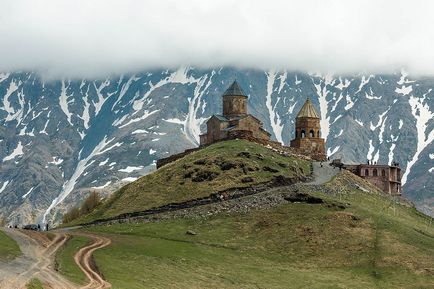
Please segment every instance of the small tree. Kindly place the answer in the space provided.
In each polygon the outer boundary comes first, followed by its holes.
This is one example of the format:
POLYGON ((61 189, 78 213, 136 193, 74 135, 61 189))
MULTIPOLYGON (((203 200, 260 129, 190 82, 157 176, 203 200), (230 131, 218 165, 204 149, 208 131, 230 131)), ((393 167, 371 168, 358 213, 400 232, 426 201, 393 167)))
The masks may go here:
POLYGON ((95 192, 91 192, 89 196, 85 199, 80 208, 80 215, 86 215, 93 211, 96 207, 100 204, 101 200, 99 193, 95 192))
POLYGON ((74 207, 72 208, 64 214, 63 219, 62 217, 62 222, 64 223, 68 223, 76 219, 80 216, 80 210, 76 207, 74 207))

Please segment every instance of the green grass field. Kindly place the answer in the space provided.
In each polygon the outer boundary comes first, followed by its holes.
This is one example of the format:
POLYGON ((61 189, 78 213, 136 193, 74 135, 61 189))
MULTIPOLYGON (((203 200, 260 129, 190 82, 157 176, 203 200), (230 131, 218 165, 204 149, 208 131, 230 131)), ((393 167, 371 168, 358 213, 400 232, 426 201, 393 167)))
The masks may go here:
POLYGON ((27 289, 44 289, 43 285, 39 279, 34 278, 34 279, 31 280, 26 286, 27 289))
POLYGON ((69 280, 77 284, 84 284, 86 280, 86 277, 75 262, 74 259, 74 255, 83 247, 89 243, 89 238, 82 236, 71 236, 64 247, 59 252, 56 256, 56 269, 61 273, 66 276, 69 280))
POLYGON ((8 261, 13 259, 21 255, 21 252, 19 247, 16 242, 2 231, 0 231, 0 261, 8 261))
MULTIPOLYGON (((253 210, 245 214, 221 214, 204 219, 190 218, 138 224, 127 224, 91 227, 87 230, 108 235, 114 241, 111 246, 95 252, 95 259, 101 271, 114 288, 353 288, 434 288, 434 229, 429 224, 429 218, 413 209, 396 203, 390 199, 375 193, 365 193, 348 187, 343 194, 327 195, 321 192, 309 192, 326 200, 326 204, 289 203, 267 210, 253 210), (347 209, 341 209, 328 205, 334 202, 347 203, 347 209), (186 230, 194 230, 198 235, 187 235, 186 230)), ((334 187, 351 182, 351 176, 343 173, 328 185, 334 187)))
POLYGON ((260 145, 244 140, 234 140, 217 143, 212 145, 165 166, 153 173, 143 177, 115 192, 111 198, 100 206, 91 214, 74 222, 74 224, 86 222, 102 218, 113 217, 123 213, 141 211, 173 202, 182 202, 196 198, 209 196, 213 193, 230 188, 248 186, 270 181, 276 176, 283 175, 287 177, 306 176, 310 174, 310 166, 308 161, 303 160, 292 157, 286 157, 260 145), (249 176, 253 181, 244 183, 240 180, 249 176), (211 178, 199 182, 200 177, 211 178))

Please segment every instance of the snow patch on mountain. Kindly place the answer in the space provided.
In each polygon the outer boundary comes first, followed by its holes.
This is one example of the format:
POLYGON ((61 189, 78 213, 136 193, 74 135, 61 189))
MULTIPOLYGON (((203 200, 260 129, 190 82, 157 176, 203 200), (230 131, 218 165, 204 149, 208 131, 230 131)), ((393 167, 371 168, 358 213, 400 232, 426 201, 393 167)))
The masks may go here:
POLYGON ((0 83, 9 78, 10 74, 11 73, 0 73, 0 83))
POLYGON ((16 157, 20 156, 24 154, 23 151, 23 146, 21 142, 22 141, 19 141, 16 148, 15 148, 11 154, 3 158, 3 162, 7 161, 12 160, 16 157))
POLYGON ((336 146, 332 151, 329 147, 327 150, 327 156, 329 157, 334 155, 340 148, 340 146, 336 146))
POLYGON ((147 130, 143 129, 136 129, 138 130, 134 130, 132 133, 133 135, 138 134, 148 134, 149 132, 147 130))
POLYGON ((375 125, 374 126, 371 120, 370 125, 371 132, 372 131, 374 131, 384 123, 384 120, 383 120, 385 116, 389 111, 391 107, 388 108, 388 109, 379 116, 379 120, 377 124, 375 125))
POLYGON ((402 178, 402 184, 405 184, 413 166, 418 159, 420 154, 427 145, 434 141, 434 128, 429 132, 426 131, 428 126, 428 122, 434 119, 434 112, 430 111, 428 104, 424 103, 426 97, 426 93, 423 98, 419 98, 412 96, 409 97, 409 104, 411 108, 412 114, 416 120, 417 140, 416 152, 411 159, 407 164, 406 170, 402 178))
POLYGON ((47 162, 50 164, 58 165, 62 164, 64 160, 62 158, 58 157, 53 157, 53 159, 51 162, 47 162))
POLYGON ((191 143, 199 146, 199 137, 201 132, 200 127, 207 118, 198 118, 197 114, 201 106, 202 98, 205 92, 212 83, 212 79, 215 74, 215 71, 212 71, 211 75, 206 74, 198 79, 190 78, 190 83, 194 82, 196 85, 193 97, 188 97, 188 111, 184 125, 184 133, 191 143))
POLYGON ((276 111, 276 107, 278 103, 278 99, 275 103, 273 107, 272 102, 272 98, 273 88, 275 81, 277 73, 273 70, 269 70, 271 71, 266 72, 267 80, 267 89, 265 99, 266 97, 266 107, 267 107, 271 126, 274 134, 278 142, 282 143, 283 145, 282 134, 283 125, 280 118, 280 117, 276 111))
POLYGON ((341 90, 343 90, 348 87, 352 83, 347 79, 345 78, 343 81, 341 77, 339 77, 339 79, 340 83, 337 85, 335 87, 341 90))
POLYGON ((16 84, 15 81, 11 81, 5 95, 4 94, 3 101, 3 105, 2 109, 4 109, 9 115, 13 115, 15 112, 14 108, 11 105, 9 98, 14 92, 18 90, 19 86, 19 85, 16 84))
POLYGON ((135 177, 128 177, 124 178, 120 181, 125 182, 133 182, 137 180, 139 178, 135 177))
POLYGON ((364 125, 365 124, 361 121, 357 119, 354 119, 356 123, 363 127, 364 125))
POLYGON ((327 85, 330 85, 332 83, 333 79, 331 75, 326 75, 320 83, 315 83, 314 79, 312 79, 314 87, 315 87, 317 93, 320 106, 320 110, 321 118, 320 122, 321 128, 321 135, 326 141, 330 130, 330 116, 327 116, 329 111, 328 106, 329 108, 329 103, 326 98, 328 94, 327 85))
POLYGON ((107 187, 112 183, 111 181, 107 181, 106 183, 100 186, 95 186, 91 188, 93 189, 97 189, 97 190, 106 188, 107 187))
POLYGON ((394 150, 396 146, 395 142, 394 144, 393 142, 392 145, 390 147, 388 157, 388 165, 391 165, 393 161, 394 154, 394 150))
POLYGON ((9 181, 5 181, 2 185, 0 189, 0 193, 1 193, 5 190, 9 183, 9 181))
POLYGON ((374 152, 375 148, 372 143, 372 140, 369 140, 369 147, 367 155, 367 160, 372 160, 373 156, 372 155, 374 152))
POLYGON ((109 158, 105 159, 104 161, 100 162, 98 166, 103 166, 108 163, 109 159, 109 158))
POLYGON ((146 119, 150 116, 158 112, 159 110, 150 111, 146 110, 145 110, 142 116, 137 118, 130 119, 127 123, 119 126, 119 128, 123 128, 133 123, 134 123, 145 120, 146 119))
POLYGON ((95 116, 98 115, 102 107, 107 100, 113 94, 108 94, 106 98, 102 92, 102 90, 110 85, 110 83, 109 79, 107 79, 103 82, 97 87, 95 82, 93 83, 98 99, 96 102, 92 101, 93 104, 95 109, 95 116))
POLYGON ((127 167, 123 169, 120 169, 117 171, 121 172, 130 173, 138 170, 142 170, 145 168, 142 166, 127 166, 127 167))
POLYGON ((24 199, 33 191, 34 187, 32 187, 29 191, 22 196, 22 199, 24 199))
POLYGON ((163 121, 170 123, 178 124, 183 125, 185 124, 185 120, 183 121, 177 118, 173 118, 169 119, 163 119, 163 121))
POLYGON ((59 99, 59 104, 62 110, 66 116, 68 121, 70 125, 73 125, 71 120, 72 116, 72 114, 69 110, 68 103, 68 98, 71 97, 67 95, 67 90, 69 86, 65 86, 65 80, 62 80, 61 91, 61 93, 59 99))

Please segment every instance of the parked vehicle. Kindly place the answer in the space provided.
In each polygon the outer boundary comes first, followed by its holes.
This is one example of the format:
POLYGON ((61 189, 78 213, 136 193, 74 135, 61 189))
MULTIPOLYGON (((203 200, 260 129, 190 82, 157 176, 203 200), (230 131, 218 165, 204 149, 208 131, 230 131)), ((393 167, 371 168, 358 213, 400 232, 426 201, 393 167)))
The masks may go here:
POLYGON ((24 226, 23 225, 23 229, 27 230, 31 230, 38 231, 38 225, 34 224, 28 224, 24 226))

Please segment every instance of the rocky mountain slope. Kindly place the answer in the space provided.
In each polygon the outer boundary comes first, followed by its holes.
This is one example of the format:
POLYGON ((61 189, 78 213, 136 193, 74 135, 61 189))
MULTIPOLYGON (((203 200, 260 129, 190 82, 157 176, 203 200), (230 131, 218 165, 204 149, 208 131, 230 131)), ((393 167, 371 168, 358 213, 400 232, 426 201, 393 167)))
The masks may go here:
POLYGON ((265 71, 228 68, 204 70, 189 68, 183 68, 176 70, 158 70, 128 75, 108 77, 102 80, 44 80, 34 73, 0 73, 0 217, 7 222, 25 222, 57 219, 65 204, 75 203, 88 190, 110 191, 118 182, 129 182, 153 169, 155 160, 197 145, 200 132, 204 129, 204 122, 210 115, 221 112, 221 95, 235 77, 249 95, 249 111, 263 121, 266 129, 279 141, 288 144, 293 135, 295 116, 307 97, 311 97, 321 115, 322 134, 327 140, 327 150, 331 157, 342 158, 348 162, 364 162, 368 159, 382 163, 397 161, 406 172, 403 177, 405 194, 427 213, 434 205, 433 189, 434 155, 434 78, 413 78, 404 72, 388 75, 366 75, 328 76, 286 71, 265 71))

